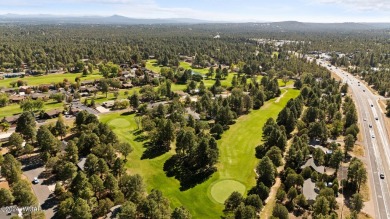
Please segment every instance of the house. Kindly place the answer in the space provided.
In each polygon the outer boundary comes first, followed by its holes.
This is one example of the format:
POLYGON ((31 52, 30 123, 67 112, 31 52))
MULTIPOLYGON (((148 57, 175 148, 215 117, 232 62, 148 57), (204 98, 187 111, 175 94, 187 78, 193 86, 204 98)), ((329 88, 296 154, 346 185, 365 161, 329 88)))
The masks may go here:
POLYGON ((2 88, 0 91, 2 93, 9 93, 10 94, 15 93, 15 88, 2 88))
POLYGON ((19 103, 25 99, 25 96, 16 95, 12 95, 9 97, 9 101, 12 103, 19 103))
POLYGON ((30 95, 31 99, 35 100, 40 99, 41 99, 45 100, 50 98, 50 95, 49 94, 39 93, 34 93, 30 95))
POLYGON ((79 88, 79 92, 87 92, 87 87, 85 86, 80 86, 79 88))
POLYGON ((13 115, 15 116, 11 116, 5 117, 3 118, 2 122, 6 122, 11 125, 16 124, 17 121, 20 116, 21 115, 13 115))
POLYGON ((87 87, 86 89, 88 93, 93 93, 98 91, 99 90, 95 87, 87 87))
POLYGON ((10 136, 11 136, 13 132, 8 132, 4 133, 0 133, 0 142, 7 142, 8 141, 10 136))
POLYGON ((95 83, 95 81, 93 80, 83 80, 85 81, 81 81, 81 86, 92 85, 96 84, 95 83))
POLYGON ((311 168, 319 173, 323 174, 324 172, 325 174, 325 167, 323 166, 317 166, 314 161, 314 157, 313 159, 312 157, 308 159, 305 164, 301 166, 301 169, 304 169, 306 167, 311 167, 311 168))
POLYGON ((133 87, 132 83, 130 82, 126 82, 128 83, 122 84, 122 89, 129 89, 133 87))
POLYGON ((121 64, 120 67, 121 68, 128 68, 129 66, 130 65, 123 63, 125 64, 121 64))
POLYGON ((128 71, 123 71, 121 72, 122 76, 130 75, 129 74, 131 73, 128 71))
POLYGON ((55 110, 51 110, 47 112, 46 113, 45 111, 44 118, 49 119, 55 118, 59 116, 61 113, 62 115, 63 110, 57 109, 53 109, 55 110))
POLYGON ((123 82, 126 82, 128 79, 129 78, 125 76, 121 76, 120 78, 119 76, 119 80, 123 82))
POLYGON ((316 198, 318 194, 317 195, 315 183, 309 178, 310 179, 305 180, 303 186, 302 191, 303 189, 303 195, 305 196, 308 203, 310 205, 314 204, 316 198))
POLYGON ((79 95, 82 97, 89 96, 91 95, 87 92, 80 92, 79 95))
POLYGON ((88 158, 83 157, 85 158, 81 158, 77 164, 77 166, 80 170, 84 171, 86 160, 88 158))
POLYGON ((70 111, 70 114, 74 115, 74 116, 78 114, 78 112, 82 111, 81 110, 77 108, 73 107, 72 107, 70 111))
POLYGON ((111 100, 113 101, 109 101, 103 102, 102 106, 106 108, 112 108, 114 106, 115 102, 116 101, 111 100))
POLYGON ((65 152, 63 151, 65 151, 68 144, 68 142, 64 140, 62 140, 61 143, 61 151, 65 152))
POLYGON ((19 88, 19 92, 25 92, 26 93, 29 88, 30 90, 30 86, 20 86, 19 88))
POLYGON ((188 95, 183 91, 179 90, 180 91, 174 91, 174 93, 175 93, 181 97, 184 97, 188 95))
POLYGON ((186 108, 186 112, 187 114, 192 116, 195 120, 200 120, 200 114, 197 113, 190 108, 188 108, 190 107, 186 108))
POLYGON ((152 109, 159 106, 160 104, 165 105, 169 103, 166 101, 159 101, 161 102, 149 103, 147 106, 148 109, 152 109))
POLYGON ((313 159, 312 157, 308 159, 305 164, 300 167, 302 169, 306 168, 304 167, 309 167, 313 170, 317 171, 319 173, 324 174, 324 173, 328 175, 333 175, 335 173, 335 169, 329 168, 324 167, 326 166, 318 166, 314 161, 314 157, 313 159))
POLYGON ((227 97, 231 96, 231 93, 227 92, 222 92, 221 94, 217 94, 216 93, 215 98, 219 98, 220 97, 224 99, 229 98, 227 97))
POLYGON ((52 84, 40 84, 39 87, 40 90, 48 89, 47 90, 53 89, 56 87, 52 84))
POLYGON ((315 149, 317 149, 317 148, 321 150, 325 153, 327 153, 329 150, 326 148, 320 145, 308 145, 311 147, 315 149))

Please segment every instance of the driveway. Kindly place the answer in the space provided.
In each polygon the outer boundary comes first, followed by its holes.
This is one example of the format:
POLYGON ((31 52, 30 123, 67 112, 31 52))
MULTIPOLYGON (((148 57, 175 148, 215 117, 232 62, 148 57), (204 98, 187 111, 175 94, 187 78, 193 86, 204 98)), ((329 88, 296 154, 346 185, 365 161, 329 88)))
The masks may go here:
POLYGON ((50 174, 46 173, 41 161, 39 158, 39 155, 35 155, 28 158, 25 158, 22 162, 23 165, 22 168, 23 173, 31 183, 35 177, 38 177, 40 183, 32 184, 33 190, 37 198, 42 210, 44 211, 46 218, 54 218, 56 205, 59 203, 55 198, 53 192, 49 190, 49 186, 53 188, 53 184, 55 184, 55 180, 52 178, 50 178, 50 174))

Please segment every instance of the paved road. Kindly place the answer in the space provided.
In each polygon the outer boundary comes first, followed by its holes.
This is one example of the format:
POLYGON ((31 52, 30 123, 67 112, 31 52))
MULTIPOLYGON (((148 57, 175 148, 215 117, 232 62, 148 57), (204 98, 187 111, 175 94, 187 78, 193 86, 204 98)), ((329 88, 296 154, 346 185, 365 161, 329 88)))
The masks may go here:
POLYGON ((31 183, 33 181, 34 177, 38 177, 40 183, 36 184, 33 184, 32 187, 40 205, 45 214, 46 218, 53 218, 55 212, 54 208, 55 208, 57 203, 54 198, 53 193, 50 191, 48 186, 54 183, 53 179, 48 178, 48 175, 44 172, 45 170, 44 166, 41 165, 41 163, 37 157, 38 155, 23 161, 23 168, 22 166, 23 173, 28 179, 31 183))
POLYGON ((390 151, 389 136, 387 136, 386 128, 383 116, 378 101, 381 97, 374 94, 362 83, 352 75, 327 63, 322 60, 317 60, 317 63, 321 62, 321 65, 327 68, 335 73, 342 79, 344 83, 348 83, 349 87, 352 92, 352 96, 355 101, 357 108, 359 120, 362 130, 360 130, 363 135, 366 148, 366 152, 368 157, 368 173, 370 181, 372 197, 374 201, 375 211, 375 218, 382 219, 390 218, 390 194, 389 190, 390 180, 390 151), (385 179, 380 179, 379 174, 385 174, 385 179))

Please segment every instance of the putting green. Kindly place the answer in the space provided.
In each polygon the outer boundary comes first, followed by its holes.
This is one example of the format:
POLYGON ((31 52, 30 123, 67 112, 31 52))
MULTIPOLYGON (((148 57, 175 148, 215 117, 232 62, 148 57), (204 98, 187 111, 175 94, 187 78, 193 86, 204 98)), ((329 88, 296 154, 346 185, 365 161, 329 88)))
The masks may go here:
POLYGON ((123 128, 130 127, 131 124, 130 123, 128 120, 121 118, 118 118, 114 119, 108 122, 108 125, 112 127, 113 128, 123 128))
POLYGON ((244 194, 246 189, 245 185, 238 181, 230 179, 224 179, 226 180, 221 180, 211 185, 211 190, 210 192, 213 199, 217 202, 223 204, 227 198, 231 195, 232 192, 236 191, 242 194, 244 194))

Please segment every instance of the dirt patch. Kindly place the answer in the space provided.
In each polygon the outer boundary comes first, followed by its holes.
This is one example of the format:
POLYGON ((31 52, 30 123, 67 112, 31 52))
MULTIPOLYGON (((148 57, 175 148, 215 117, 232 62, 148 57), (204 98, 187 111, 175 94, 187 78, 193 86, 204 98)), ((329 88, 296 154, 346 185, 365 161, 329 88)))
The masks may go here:
MULTIPOLYGON (((336 200, 339 206, 339 207, 336 211, 340 219, 341 218, 349 218, 349 217, 351 213, 350 209, 345 205, 343 205, 343 201, 342 195, 339 195, 339 196, 336 200)), ((358 215, 358 219, 371 219, 374 217, 372 217, 368 214, 364 212, 360 212, 358 215)))
POLYGON ((370 189, 367 181, 366 183, 363 183, 365 184, 361 186, 360 193, 363 197, 363 201, 366 202, 370 201, 371 196, 370 191, 370 189))
POLYGON ((8 153, 9 149, 6 147, 1 147, 0 149, 0 153, 4 154, 3 155, 7 153, 8 153))
POLYGON ((0 180, 0 188, 10 189, 8 182, 4 180, 6 179, 3 178, 1 179, 0 180))
POLYGON ((358 144, 356 144, 353 151, 352 152, 353 155, 357 157, 364 157, 365 155, 365 151, 363 146, 358 144))
MULTIPOLYGON (((387 132, 388 136, 390 136, 390 118, 385 115, 383 116, 385 123, 385 128, 387 132)), ((379 105, 384 113, 385 111, 386 113, 386 106, 387 102, 386 104, 387 101, 385 100, 381 100, 379 101, 379 105)))
POLYGON ((337 80, 342 81, 341 77, 337 75, 337 74, 332 71, 331 72, 331 77, 336 79, 337 80))
POLYGON ((260 213, 260 218, 270 218, 268 217, 272 216, 272 212, 275 204, 276 204, 276 194, 281 184, 281 182, 280 178, 276 178, 276 180, 275 184, 271 187, 270 191, 269 196, 265 201, 266 203, 264 207, 260 213))

